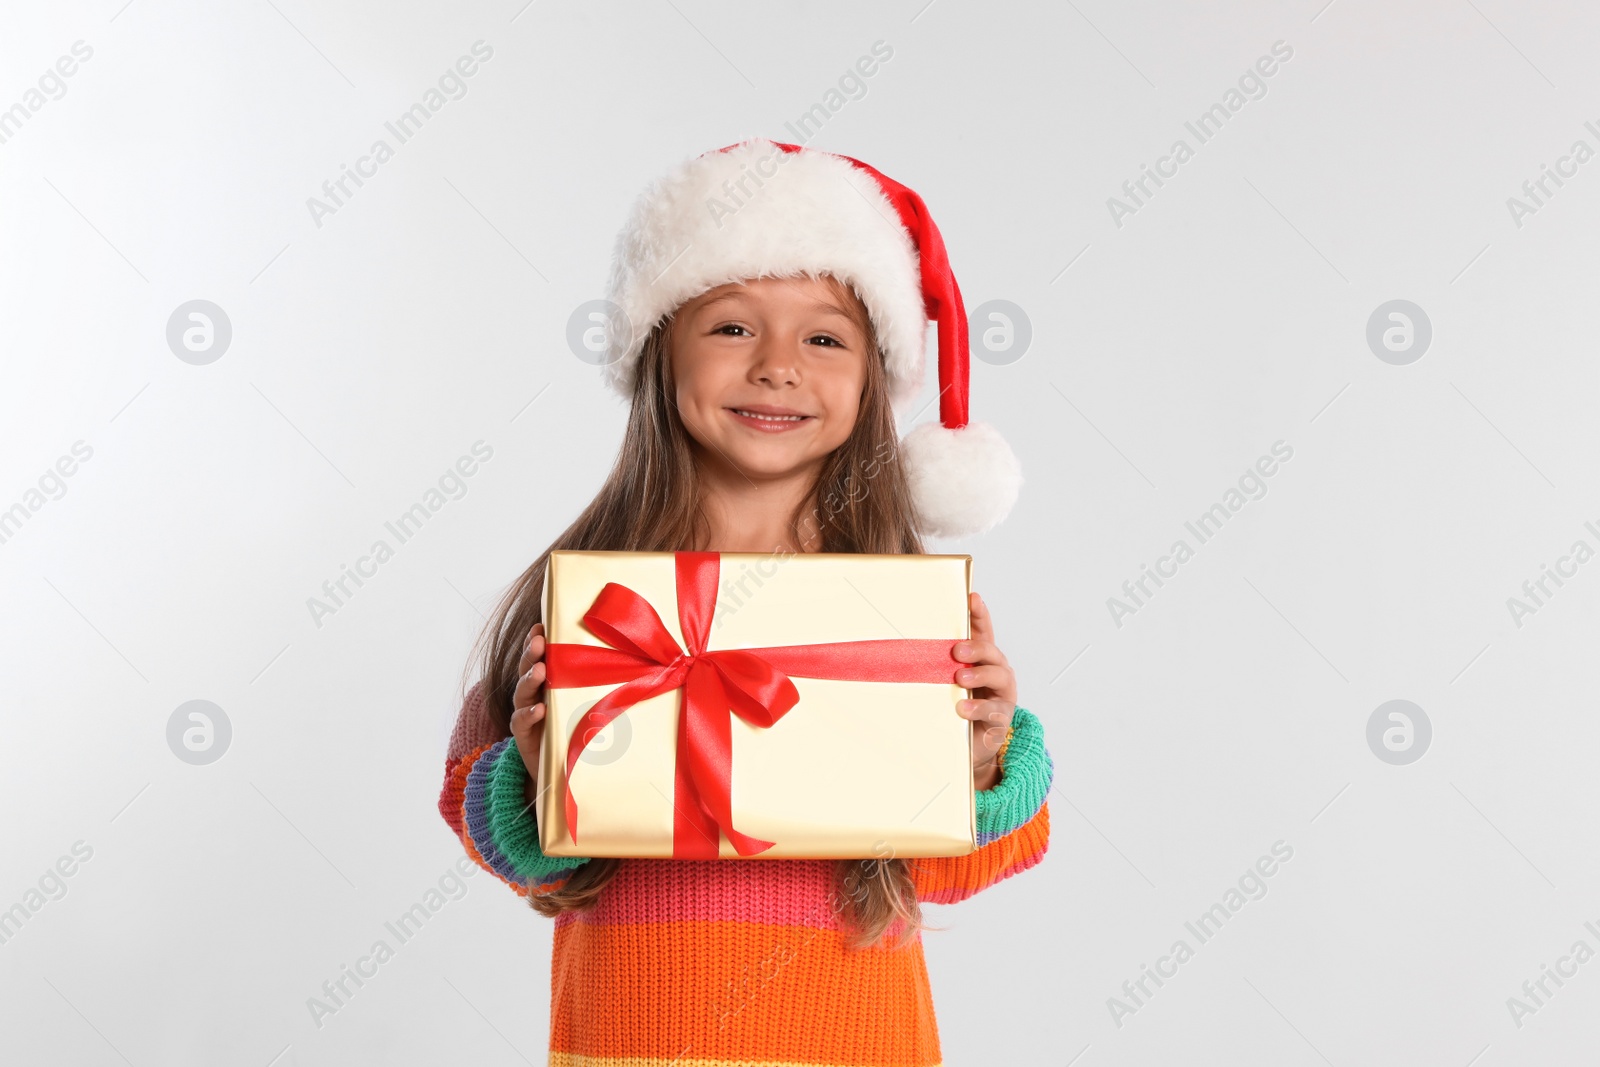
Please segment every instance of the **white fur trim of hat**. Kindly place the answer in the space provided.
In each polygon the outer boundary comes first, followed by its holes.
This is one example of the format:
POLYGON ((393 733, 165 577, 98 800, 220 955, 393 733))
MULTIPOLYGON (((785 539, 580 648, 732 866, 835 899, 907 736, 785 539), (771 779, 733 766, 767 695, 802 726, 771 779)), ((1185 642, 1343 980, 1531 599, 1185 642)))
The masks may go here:
POLYGON ((969 343, 966 313, 938 231, 919 195, 854 158, 757 138, 699 155, 656 180, 639 196, 615 246, 607 294, 631 328, 611 332, 603 375, 617 392, 630 397, 640 354, 650 330, 684 303, 719 285, 764 277, 829 274, 851 285, 865 304, 885 360, 891 402, 901 415, 922 389, 929 317, 938 323, 939 421, 920 425, 901 439, 901 450, 921 534, 953 539, 983 532, 1003 520, 1017 501, 1022 479, 1017 458, 995 427, 968 421, 969 343))

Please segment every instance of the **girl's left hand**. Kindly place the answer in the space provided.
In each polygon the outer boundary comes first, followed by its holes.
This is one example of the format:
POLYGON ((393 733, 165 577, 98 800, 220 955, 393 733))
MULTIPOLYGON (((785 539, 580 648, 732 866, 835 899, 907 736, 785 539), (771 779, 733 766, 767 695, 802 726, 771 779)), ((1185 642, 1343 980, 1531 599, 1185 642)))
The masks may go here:
POLYGON ((972 698, 958 701, 958 710, 962 717, 972 720, 974 783, 978 791, 994 788, 1001 776, 996 755, 1011 725, 1016 707, 1017 690, 1014 672, 996 645, 991 615, 979 594, 970 593, 971 639, 956 643, 953 651, 957 660, 972 665, 956 671, 955 683, 972 691, 972 698))

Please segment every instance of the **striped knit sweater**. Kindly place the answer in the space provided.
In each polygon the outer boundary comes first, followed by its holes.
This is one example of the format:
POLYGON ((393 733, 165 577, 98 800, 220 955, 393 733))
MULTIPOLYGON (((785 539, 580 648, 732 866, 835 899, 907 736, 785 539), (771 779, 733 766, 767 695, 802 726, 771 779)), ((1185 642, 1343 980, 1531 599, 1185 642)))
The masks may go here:
MULTIPOLYGON (((832 860, 703 860, 627 859, 588 912, 563 911, 555 920, 548 1062, 554 1067, 933 1067, 941 1064, 940 1044, 920 933, 902 950, 848 948, 832 860)), ((513 740, 491 724, 479 684, 470 692, 451 736, 439 810, 472 859, 524 897, 556 890, 588 859, 544 856, 524 793, 528 773, 513 740)), ((1049 844, 1047 795, 1054 773, 1038 717, 1019 706, 1001 782, 976 794, 978 849, 966 856, 909 859, 920 903, 956 903, 1040 862, 1049 844)))

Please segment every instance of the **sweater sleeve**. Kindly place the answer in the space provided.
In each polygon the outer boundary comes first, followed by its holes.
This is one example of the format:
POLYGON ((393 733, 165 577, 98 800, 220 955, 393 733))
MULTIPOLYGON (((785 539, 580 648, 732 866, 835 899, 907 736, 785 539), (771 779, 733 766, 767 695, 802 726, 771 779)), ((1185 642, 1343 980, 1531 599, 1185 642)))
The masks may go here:
POLYGON ((1013 738, 1008 748, 1001 780, 993 788, 976 792, 977 849, 963 856, 917 858, 910 861, 918 900, 924 903, 953 903, 964 900, 1002 880, 1038 864, 1049 847, 1049 816, 1046 797, 1053 781, 1053 762, 1044 745, 1042 723, 1033 713, 1019 706, 1013 716, 1013 738))
POLYGON ((462 842, 469 857, 522 896, 539 895, 559 889, 588 858, 545 856, 540 849, 536 817, 525 800, 525 785, 529 776, 513 738, 497 728, 487 713, 481 680, 469 692, 454 728, 446 757, 444 782, 438 804, 440 815, 462 842))

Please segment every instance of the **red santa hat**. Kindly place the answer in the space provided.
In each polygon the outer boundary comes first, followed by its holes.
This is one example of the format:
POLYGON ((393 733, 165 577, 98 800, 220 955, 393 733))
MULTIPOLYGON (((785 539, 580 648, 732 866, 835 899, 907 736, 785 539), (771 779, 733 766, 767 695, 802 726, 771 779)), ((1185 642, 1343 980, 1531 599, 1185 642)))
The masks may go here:
POLYGON ((920 533, 937 538, 978 534, 1000 522, 1015 504, 1022 480, 1018 460, 996 429, 969 419, 969 336, 965 308, 940 235, 920 195, 852 157, 761 139, 753 139, 699 155, 652 183, 638 199, 615 247, 607 295, 634 328, 612 333, 603 371, 610 385, 630 397, 640 352, 651 329, 685 302, 719 285, 764 277, 830 274, 851 286, 866 306, 885 360, 891 403, 902 417, 923 386, 928 318, 938 325, 939 420, 918 425, 900 440, 900 457, 907 474, 920 533))

